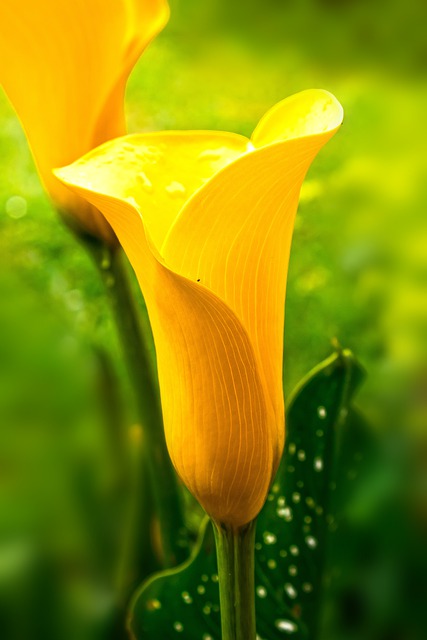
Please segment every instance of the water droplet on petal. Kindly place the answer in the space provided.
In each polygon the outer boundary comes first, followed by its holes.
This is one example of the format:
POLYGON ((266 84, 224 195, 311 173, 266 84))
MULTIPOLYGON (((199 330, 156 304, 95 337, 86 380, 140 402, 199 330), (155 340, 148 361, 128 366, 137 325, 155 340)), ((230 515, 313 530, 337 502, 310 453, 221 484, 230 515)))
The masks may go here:
POLYGON ((205 586, 201 585, 198 585, 197 588, 197 592, 202 595, 203 594, 207 591, 206 590, 205 586))
POLYGON ((153 146, 149 146, 145 147, 142 151, 136 151, 136 156, 140 159, 147 160, 154 164, 161 161, 165 155, 160 148, 160 147, 164 148, 164 145, 160 145, 157 147, 153 146))
POLYGON ((299 503, 301 499, 301 495, 297 492, 294 492, 292 495, 292 499, 295 504, 299 503))
POLYGON ((172 196, 175 197, 184 196, 186 192, 185 186, 180 183, 181 182, 173 181, 165 188, 167 193, 172 196))
POLYGON ((199 160, 217 160, 222 156, 221 151, 222 150, 219 149, 215 150, 206 150, 200 153, 199 156, 199 160))
POLYGON ((138 208, 138 204, 134 197, 130 196, 125 198, 126 202, 127 202, 133 206, 133 207, 138 208))
POLYGON ((256 588, 256 594, 261 598, 265 598, 267 595, 267 591, 265 587, 263 586, 259 586, 257 587, 256 588))
POLYGON ((306 455, 304 450, 299 450, 297 454, 297 456, 298 460, 303 461, 306 459, 306 455))
POLYGON ((299 548, 295 545, 291 545, 290 548, 290 553, 294 556, 298 556, 299 554, 299 548))
POLYGON ((146 606, 148 610, 157 610, 161 608, 161 602, 157 599, 150 599, 149 601, 148 599, 146 606))
POLYGON ((181 622, 175 622, 173 626, 176 632, 182 632, 184 628, 181 622))
POLYGON ((292 576, 296 576, 298 572, 297 567, 295 565, 291 565, 288 570, 289 574, 292 576))
POLYGON ((151 193, 153 190, 153 185, 152 183, 144 172, 140 172, 137 176, 137 181, 141 184, 145 191, 151 193))

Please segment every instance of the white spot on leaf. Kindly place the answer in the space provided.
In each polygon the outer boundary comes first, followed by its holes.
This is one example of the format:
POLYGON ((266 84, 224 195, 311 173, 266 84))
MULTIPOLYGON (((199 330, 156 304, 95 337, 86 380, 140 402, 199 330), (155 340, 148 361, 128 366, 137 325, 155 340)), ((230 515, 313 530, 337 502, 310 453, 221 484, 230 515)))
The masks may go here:
POLYGON ((297 631, 297 627, 296 624, 288 620, 280 619, 275 621, 275 625, 278 630, 283 632, 289 634, 295 633, 297 631))
POLYGON ((325 419, 327 416, 327 412, 324 406, 319 406, 317 410, 318 417, 321 419, 325 419))
POLYGON ((259 586, 257 587, 256 588, 256 594, 261 598, 265 598, 267 595, 267 591, 265 587, 263 586, 259 586))

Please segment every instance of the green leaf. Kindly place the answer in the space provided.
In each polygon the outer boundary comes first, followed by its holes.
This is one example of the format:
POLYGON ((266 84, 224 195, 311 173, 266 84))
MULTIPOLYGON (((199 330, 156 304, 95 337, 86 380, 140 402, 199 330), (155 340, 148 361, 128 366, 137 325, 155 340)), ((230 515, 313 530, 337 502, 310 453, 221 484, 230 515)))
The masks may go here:
POLYGON ((327 549, 331 537, 337 533, 339 521, 349 493, 349 484, 355 477, 357 463, 352 452, 360 450, 352 443, 360 439, 359 431, 351 428, 355 411, 351 404, 352 398, 363 377, 362 369, 350 352, 345 350, 333 355, 314 370, 301 383, 289 403, 285 452, 278 472, 265 505, 258 519, 256 548, 257 628, 261 638, 282 638, 288 635, 300 639, 316 639, 322 595, 322 580, 325 576, 327 549), (335 494, 345 497, 339 504, 335 494), (267 603, 260 602, 260 592, 267 603), (352 467, 348 466, 348 458, 352 458, 352 467))
MULTIPOLYGON (((364 442, 367 436, 365 425, 352 406, 352 398, 363 377, 362 369, 349 350, 340 350, 314 369, 300 385, 290 401, 287 416, 287 435, 284 456, 266 503, 258 519, 255 564, 257 631, 261 639, 272 640, 290 637, 300 640, 316 638, 323 590, 322 582, 327 574, 327 549, 333 537, 339 534, 339 523, 363 458, 364 442)), ((138 640, 166 640, 184 637, 188 640, 220 640, 219 594, 214 540, 210 523, 204 522, 197 546, 190 559, 178 568, 157 574, 143 584, 134 599, 128 622, 132 637, 138 640)))
POLYGON ((208 519, 205 519, 201 529, 199 540, 189 560, 177 568, 159 573, 144 583, 134 599, 129 622, 130 633, 134 638, 160 639, 165 640, 182 637, 186 639, 215 640, 220 638, 219 594, 215 544, 212 527, 208 519))

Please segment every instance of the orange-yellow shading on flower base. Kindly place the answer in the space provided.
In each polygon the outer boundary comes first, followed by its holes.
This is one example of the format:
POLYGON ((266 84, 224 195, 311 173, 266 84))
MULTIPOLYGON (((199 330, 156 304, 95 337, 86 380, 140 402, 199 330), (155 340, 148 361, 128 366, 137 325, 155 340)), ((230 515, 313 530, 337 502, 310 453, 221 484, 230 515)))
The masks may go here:
POLYGON ((0 81, 23 125, 41 177, 56 206, 65 214, 76 220, 87 232, 113 242, 114 235, 102 215, 70 192, 52 174, 52 168, 71 162, 105 141, 125 134, 124 105, 124 92, 128 75, 144 48, 163 27, 168 19, 169 12, 166 0, 0 0, 0 81))
POLYGON ((237 528, 253 519, 261 509, 282 453, 284 441, 284 408, 282 386, 282 358, 285 292, 291 239, 301 183, 315 155, 336 131, 342 120, 342 108, 333 96, 323 90, 304 91, 276 105, 261 119, 250 140, 227 132, 167 132, 129 136, 103 145, 72 165, 55 172, 66 184, 102 211, 114 229, 135 270, 147 304, 155 338, 167 444, 173 463, 183 481, 214 520, 237 528))

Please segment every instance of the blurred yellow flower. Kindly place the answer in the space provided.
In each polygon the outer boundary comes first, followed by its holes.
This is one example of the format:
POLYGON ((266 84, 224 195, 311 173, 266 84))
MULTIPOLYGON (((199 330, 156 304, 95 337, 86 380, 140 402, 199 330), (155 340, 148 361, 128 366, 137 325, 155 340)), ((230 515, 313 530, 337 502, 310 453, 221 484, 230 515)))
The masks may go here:
POLYGON ((124 90, 129 73, 143 50, 150 41, 164 26, 169 16, 167 0, 0 0, 0 81, 23 125, 41 177, 57 208, 86 231, 114 243, 116 238, 102 215, 62 186, 52 173, 54 167, 70 163, 99 144, 125 133, 124 104, 124 90))
POLYGON ((292 232, 301 184, 314 157, 342 122, 342 108, 332 95, 319 89, 299 93, 276 105, 261 120, 250 139, 227 132, 166 132, 129 136, 104 144, 70 166, 55 172, 66 184, 102 211, 115 231, 136 272, 148 308, 156 345, 166 437, 170 455, 179 475, 210 516, 219 523, 237 527, 251 521, 260 511, 281 456, 284 442, 284 407, 282 385, 282 360, 285 292, 292 232))

